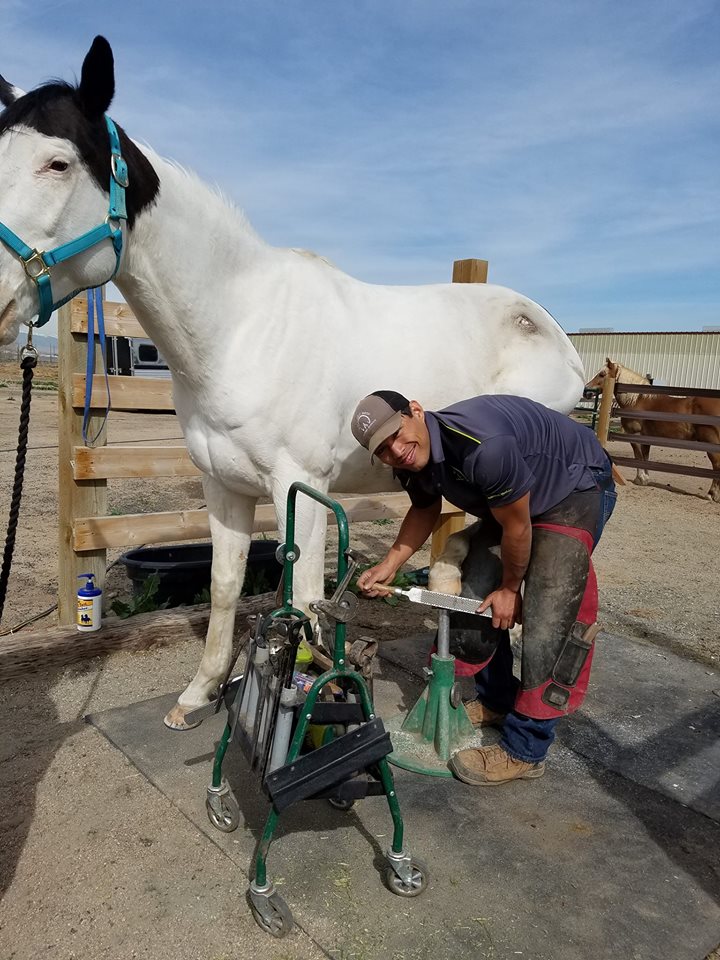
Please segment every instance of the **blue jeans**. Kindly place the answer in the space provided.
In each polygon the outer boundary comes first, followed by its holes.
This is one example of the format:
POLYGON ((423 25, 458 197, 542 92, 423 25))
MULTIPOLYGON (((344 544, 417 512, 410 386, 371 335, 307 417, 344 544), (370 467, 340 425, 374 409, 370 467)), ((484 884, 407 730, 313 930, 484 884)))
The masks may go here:
POLYGON ((612 475, 612 465, 609 456, 605 465, 601 468, 590 468, 601 492, 601 503, 593 545, 593 549, 597 546, 605 526, 612 514, 616 504, 617 496, 615 484, 612 475))
MULTIPOLYGON (((513 674, 513 657, 508 634, 504 633, 490 662, 475 675, 477 698, 491 710, 506 714, 500 745, 515 759, 533 763, 542 762, 555 738, 555 727, 561 718, 537 719, 525 716, 513 709, 520 682, 513 674)), ((591 470, 602 493, 593 545, 593 549, 597 546, 604 528, 614 509, 617 497, 612 474, 610 458, 603 467, 591 470)))

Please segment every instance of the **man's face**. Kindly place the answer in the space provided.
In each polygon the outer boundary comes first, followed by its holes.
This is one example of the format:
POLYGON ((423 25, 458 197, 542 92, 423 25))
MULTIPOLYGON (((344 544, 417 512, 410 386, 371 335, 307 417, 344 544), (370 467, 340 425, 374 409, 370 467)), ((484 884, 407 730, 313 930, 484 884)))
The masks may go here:
POLYGON ((415 472, 422 470, 428 463, 430 458, 430 439, 422 408, 416 401, 411 401, 410 405, 412 416, 403 415, 400 429, 395 433, 389 436, 377 449, 374 455, 384 463, 398 470, 405 470, 415 472))

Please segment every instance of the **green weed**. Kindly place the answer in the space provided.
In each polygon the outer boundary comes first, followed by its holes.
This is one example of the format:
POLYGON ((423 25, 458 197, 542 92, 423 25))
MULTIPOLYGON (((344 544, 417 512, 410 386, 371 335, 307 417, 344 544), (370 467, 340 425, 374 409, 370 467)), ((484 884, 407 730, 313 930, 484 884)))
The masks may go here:
POLYGON ((142 591, 139 595, 131 597, 128 602, 116 600, 111 604, 111 608, 118 617, 125 619, 141 613, 150 612, 167 608, 169 602, 158 603, 157 596, 160 580, 159 574, 153 573, 144 583, 142 591))

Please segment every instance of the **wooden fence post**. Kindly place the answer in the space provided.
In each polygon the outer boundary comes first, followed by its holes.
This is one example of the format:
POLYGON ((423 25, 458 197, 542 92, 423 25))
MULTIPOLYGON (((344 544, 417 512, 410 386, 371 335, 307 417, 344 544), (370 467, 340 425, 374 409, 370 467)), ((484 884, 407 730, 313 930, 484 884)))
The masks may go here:
MULTIPOLYGON (((87 336, 71 332, 71 306, 69 302, 59 309, 58 316, 58 463, 59 513, 58 620, 61 625, 73 624, 76 620, 78 575, 84 573, 94 573, 98 587, 103 587, 106 568, 106 549, 94 549, 78 554, 73 550, 73 531, 76 518, 107 515, 107 481, 103 479, 76 481, 73 475, 74 448, 83 444, 82 433, 83 411, 73 408, 73 374, 85 371, 87 336)), ((100 429, 104 413, 95 412, 89 417, 88 430, 91 437, 100 429)), ((103 360, 98 340, 95 342, 95 370, 102 372, 103 360)), ((106 445, 106 426, 95 446, 106 445)))
POLYGON ((611 412, 614 395, 616 380, 610 376, 606 376, 603 382, 602 394, 598 418, 596 434, 600 443, 604 448, 607 446, 609 429, 611 412))
MULTIPOLYGON (((449 536, 465 528, 465 513, 461 511, 442 514, 433 532, 431 544, 431 563, 435 561, 443 552, 449 536)), ((452 283, 487 283, 488 271, 488 261, 477 259, 456 260, 453 265, 452 283)))

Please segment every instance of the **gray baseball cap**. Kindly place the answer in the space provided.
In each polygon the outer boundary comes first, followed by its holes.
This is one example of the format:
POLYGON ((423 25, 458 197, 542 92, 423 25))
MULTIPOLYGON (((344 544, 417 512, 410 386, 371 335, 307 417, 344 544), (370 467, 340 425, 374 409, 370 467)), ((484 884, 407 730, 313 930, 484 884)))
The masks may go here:
POLYGON ((410 400, 395 391, 381 390, 372 393, 362 399, 354 411, 351 422, 352 433, 359 444, 367 448, 372 456, 383 441, 400 429, 402 416, 401 411, 409 408, 410 400))

